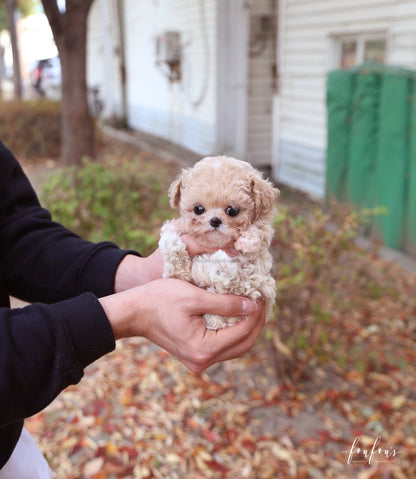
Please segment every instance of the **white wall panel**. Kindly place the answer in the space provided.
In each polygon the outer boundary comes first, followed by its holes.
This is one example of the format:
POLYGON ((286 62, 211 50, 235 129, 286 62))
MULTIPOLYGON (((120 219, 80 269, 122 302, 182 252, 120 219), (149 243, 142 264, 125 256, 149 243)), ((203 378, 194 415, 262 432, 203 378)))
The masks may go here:
POLYGON ((160 0, 156 2, 148 0, 138 2, 134 0, 125 0, 126 18, 126 44, 129 120, 131 126, 179 143, 195 151, 205 154, 215 151, 216 145, 216 30, 216 0, 206 0, 202 3, 191 0, 160 0), (182 82, 170 83, 160 67, 156 66, 156 37, 166 31, 180 31, 183 49, 182 66, 182 82), (194 104, 202 99, 201 104, 194 104))
POLYGON ((275 176, 280 180, 319 196, 324 194, 326 134, 326 76, 329 70, 336 67, 332 53, 336 36, 382 32, 386 35, 388 52, 387 63, 416 69, 416 1, 412 0, 315 0, 280 0, 279 69, 281 73, 280 129, 279 133, 280 151, 275 165, 275 176))
MULTIPOLYGON (((259 166, 271 165, 273 134, 273 86, 272 67, 275 62, 275 41, 274 36, 275 32, 270 31, 265 33, 265 38, 264 43, 257 53, 251 54, 247 53, 248 57, 247 119, 247 138, 246 159, 252 163, 259 166)), ((268 0, 260 0, 250 4, 249 14, 252 19, 259 16, 267 17, 272 21, 272 13, 271 2, 268 0)))
POLYGON ((96 0, 93 4, 90 11, 88 19, 87 58, 87 83, 90 88, 98 88, 100 98, 104 103, 104 108, 103 115, 107 117, 120 116, 122 113, 122 93, 120 67, 119 30, 119 25, 116 6, 114 0, 96 0))

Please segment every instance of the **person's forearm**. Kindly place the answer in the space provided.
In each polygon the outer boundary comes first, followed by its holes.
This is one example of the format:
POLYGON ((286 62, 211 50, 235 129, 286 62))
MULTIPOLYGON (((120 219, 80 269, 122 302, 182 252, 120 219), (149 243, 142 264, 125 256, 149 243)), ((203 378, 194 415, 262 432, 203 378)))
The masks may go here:
POLYGON ((126 255, 119 265, 115 275, 114 286, 114 292, 118 293, 149 282, 162 277, 163 269, 163 261, 162 256, 159 250, 156 250, 153 254, 147 257, 140 257, 133 255, 126 255))
POLYGON ((51 305, 35 304, 19 309, 0 308, 0 427, 25 418, 38 412, 46 406, 68 385, 77 383, 83 375, 83 369, 103 355, 113 350, 115 345, 113 332, 104 311, 93 294, 86 293, 76 298, 51 305))
POLYGON ((114 336, 116 340, 133 336, 133 335, 140 336, 143 334, 137 327, 135 332, 132 325, 138 310, 137 304, 140 300, 140 294, 137 295, 136 300, 133 304, 134 297, 127 293, 122 292, 101 298, 100 297, 99 301, 103 309, 112 328, 114 336))
POLYGON ((116 245, 108 242, 95 244, 83 240, 63 226, 52 221, 50 213, 41 207, 35 192, 16 159, 0 142, 0 253, 2 274, 10 294, 30 302, 54 303, 90 290, 99 297, 113 292, 116 269, 127 252, 119 249, 116 245))

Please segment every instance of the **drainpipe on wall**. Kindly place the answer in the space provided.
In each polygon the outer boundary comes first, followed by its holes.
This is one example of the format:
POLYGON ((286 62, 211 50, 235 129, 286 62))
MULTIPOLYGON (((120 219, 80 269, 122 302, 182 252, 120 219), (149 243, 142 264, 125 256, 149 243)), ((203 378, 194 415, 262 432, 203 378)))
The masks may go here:
POLYGON ((272 88, 274 93, 279 93, 279 84, 278 53, 278 42, 279 34, 278 11, 278 0, 271 0, 272 22, 272 43, 273 55, 272 88))
POLYGON ((119 66, 120 70, 121 90, 121 117, 122 123, 124 127, 128 127, 128 118, 127 95, 127 78, 126 69, 125 46, 125 39, 124 16, 124 0, 116 0, 117 14, 118 30, 119 36, 118 40, 119 44, 119 66))
POLYGON ((280 15, 282 15, 283 8, 282 4, 284 0, 271 0, 271 4, 273 20, 273 36, 272 40, 273 44, 273 53, 274 61, 272 75, 273 99, 272 135, 271 156, 272 175, 276 181, 279 177, 280 161, 280 146, 281 124, 281 91, 280 87, 282 55, 282 42, 283 36, 280 27, 282 24, 280 15))

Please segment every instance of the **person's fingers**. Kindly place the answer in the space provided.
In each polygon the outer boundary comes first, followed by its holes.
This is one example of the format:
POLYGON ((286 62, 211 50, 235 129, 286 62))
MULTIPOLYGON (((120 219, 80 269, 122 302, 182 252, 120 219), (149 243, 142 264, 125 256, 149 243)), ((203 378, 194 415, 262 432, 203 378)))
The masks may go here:
MULTIPOLYGON (((215 363, 226 361, 240 357, 251 349, 260 333, 264 323, 260 322, 252 332, 245 340, 227 348, 213 357, 206 353, 205 358, 202 354, 200 357, 200 361, 187 361, 189 360, 182 361, 188 368, 194 372, 202 372, 215 363)), ((213 330, 212 333, 216 334, 213 330)))
POLYGON ((194 314, 201 314, 206 313, 217 314, 223 316, 247 316, 254 313, 258 307, 251 299, 244 297, 229 294, 225 295, 210 292, 201 289, 199 295, 198 302, 195 306, 194 314))
POLYGON ((187 359, 183 362, 188 368, 195 372, 201 372, 213 364, 222 361, 233 359, 239 357, 252 348, 265 323, 265 314, 263 302, 260 300, 259 309, 252 315, 231 326, 216 331, 212 330, 206 330, 204 334, 203 342, 200 349, 198 357, 190 361, 187 359))
MULTIPOLYGON (((207 253, 214 253, 220 248, 209 248, 206 246, 202 245, 196 241, 193 237, 187 234, 183 234, 185 235, 181 235, 181 240, 185 243, 188 252, 192 259, 195 256, 207 253)), ((231 257, 236 257, 239 253, 236 249, 232 248, 221 248, 231 257)))
POLYGON ((259 311, 243 319, 232 326, 221 329, 217 331, 213 331, 216 335, 217 342, 221 342, 223 345, 223 351, 227 354, 231 354, 234 347, 238 351, 242 351, 248 349, 253 345, 255 340, 265 324, 265 313, 263 303, 258 305, 259 311))

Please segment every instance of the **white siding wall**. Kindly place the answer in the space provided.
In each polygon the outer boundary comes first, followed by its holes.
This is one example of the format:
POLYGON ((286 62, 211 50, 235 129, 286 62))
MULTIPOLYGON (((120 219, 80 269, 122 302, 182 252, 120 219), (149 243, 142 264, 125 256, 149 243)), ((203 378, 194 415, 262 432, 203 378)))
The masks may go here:
MULTIPOLYGON (((272 67, 275 62, 275 45, 274 32, 270 31, 266 33, 265 45, 259 47, 259 53, 250 55, 248 59, 247 124, 247 146, 246 159, 256 165, 263 166, 271 164, 273 100, 272 67)), ((268 16, 271 22, 273 22, 271 4, 270 0, 258 0, 250 5, 250 17, 252 18, 259 15, 268 16)), ((254 32, 250 32, 252 37, 254 32)))
POLYGON ((247 160, 247 121, 248 59, 247 48, 249 40, 248 35, 249 11, 246 0, 217 0, 217 38, 218 50, 217 54, 218 68, 217 124, 218 144, 218 152, 238 158, 242 160, 247 160))
POLYGON ((92 5, 89 15, 88 20, 87 55, 87 81, 88 85, 102 85, 104 79, 103 64, 104 60, 103 49, 104 31, 102 27, 101 14, 101 0, 95 0, 92 5))
POLYGON ((215 152, 217 143, 216 124, 217 111, 216 106, 217 89, 216 82, 217 73, 216 30, 216 0, 206 0, 202 2, 191 0, 141 0, 125 0, 127 87, 128 117, 130 126, 169 139, 202 154, 215 152), (180 31, 183 47, 182 82, 171 84, 156 64, 156 37, 165 31, 180 31))
POLYGON ((278 164, 274 165, 277 179, 319 197, 324 195, 326 135, 326 73, 337 66, 333 62, 333 43, 336 36, 348 33, 357 34, 376 32, 385 32, 387 36, 388 48, 387 64, 401 65, 410 68, 416 68, 416 0, 320 0, 280 0, 279 47, 281 81, 280 126, 280 148, 278 164))
POLYGON ((122 116, 121 83, 120 68, 119 29, 119 25, 115 0, 95 0, 91 8, 88 19, 87 60, 87 81, 89 88, 98 88, 100 97, 104 103, 104 108, 103 115, 106 117, 122 116))

